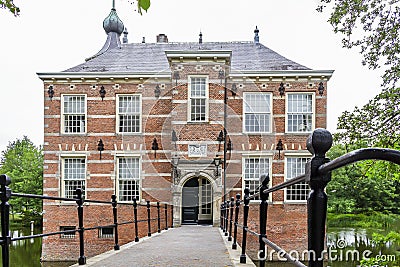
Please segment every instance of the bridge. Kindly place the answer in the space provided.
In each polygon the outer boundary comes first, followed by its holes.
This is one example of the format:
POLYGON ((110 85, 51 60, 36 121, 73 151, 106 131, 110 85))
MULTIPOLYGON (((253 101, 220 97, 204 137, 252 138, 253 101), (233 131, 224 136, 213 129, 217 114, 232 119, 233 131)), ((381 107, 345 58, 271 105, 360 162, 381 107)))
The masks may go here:
MULTIPOLYGON (((93 267, 103 267, 114 266, 127 267, 138 266, 142 267, 147 266, 175 266, 179 267, 194 266, 238 266, 239 262, 236 251, 232 250, 229 243, 222 230, 208 225, 184 225, 178 228, 173 228, 157 233, 150 237, 145 237, 138 242, 132 242, 122 246, 118 251, 113 250, 88 259, 85 265, 93 267)), ((255 266, 249 258, 247 258, 247 264, 240 264, 240 266, 246 267, 255 266)), ((73 266, 79 266, 78 264, 73 266)))
POLYGON ((201 226, 183 226, 179 228, 173 228, 168 218, 172 218, 169 214, 168 204, 158 203, 152 204, 148 201, 146 205, 134 202, 130 204, 126 203, 118 203, 114 194, 111 202, 95 200, 83 199, 81 189, 77 190, 76 197, 71 199, 15 193, 8 187, 12 181, 7 175, 0 175, 0 194, 1 230, 2 262, 4 267, 10 266, 9 257, 9 247, 12 241, 56 235, 78 233, 79 237, 79 253, 77 257, 78 265, 103 266, 234 266, 245 266, 251 263, 246 254, 248 243, 248 234, 256 237, 256 244, 252 243, 258 247, 259 267, 265 266, 267 258, 266 245, 296 266, 322 267, 324 260, 323 254, 325 249, 325 227, 328 199, 324 189, 331 179, 331 171, 358 161, 373 159, 388 161, 400 165, 400 151, 388 149, 373 148, 361 149, 349 153, 331 161, 325 155, 332 145, 332 136, 326 129, 316 129, 309 137, 307 141, 307 149, 314 155, 306 166, 305 174, 269 188, 269 177, 263 174, 260 178, 261 185, 259 193, 252 194, 247 187, 244 191, 244 196, 239 195, 223 202, 221 208, 220 228, 216 228, 201 226), (273 192, 304 181, 308 183, 311 190, 307 200, 308 232, 308 257, 305 264, 284 251, 267 237, 268 195, 273 192), (11 238, 9 228, 9 220, 10 208, 8 201, 11 197, 23 197, 69 201, 76 202, 78 219, 78 228, 29 236, 11 238), (85 243, 84 232, 96 229, 106 226, 84 227, 84 204, 87 202, 110 204, 113 212, 113 225, 106 225, 114 229, 114 242, 113 251, 87 259, 85 255, 85 243), (134 224, 135 237, 132 243, 120 246, 118 236, 118 225, 134 224), (259 229, 252 229, 248 226, 249 208, 250 199, 260 198, 259 211, 259 229), (130 221, 118 221, 118 208, 120 204, 133 206, 134 218, 130 221), (137 219, 137 211, 139 207, 147 209, 147 219, 137 219), (139 239, 139 225, 146 228, 148 238, 144 241, 139 239))

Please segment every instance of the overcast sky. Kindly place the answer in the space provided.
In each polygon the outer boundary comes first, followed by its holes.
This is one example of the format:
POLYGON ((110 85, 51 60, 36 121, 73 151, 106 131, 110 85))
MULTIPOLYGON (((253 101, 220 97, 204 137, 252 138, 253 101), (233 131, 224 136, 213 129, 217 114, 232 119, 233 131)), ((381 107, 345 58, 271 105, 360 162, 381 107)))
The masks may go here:
MULTIPOLYGON (((328 130, 335 131, 338 116, 344 111, 364 104, 380 91, 380 78, 381 72, 369 70, 361 65, 361 57, 357 50, 342 49, 340 36, 334 34, 331 27, 327 22, 327 15, 315 12, 319 0, 255 0, 249 1, 227 0, 153 0, 149 12, 140 16, 135 10, 135 5, 129 4, 128 0, 116 0, 117 13, 129 31, 129 42, 141 42, 144 36, 147 42, 154 42, 158 33, 166 33, 170 42, 189 41, 198 41, 198 35, 201 29, 204 41, 253 41, 254 29, 258 25, 261 43, 291 60, 316 70, 335 70, 328 86, 328 130)), ((102 23, 112 7, 112 0, 71 0, 65 1, 43 0, 14 0, 21 9, 20 17, 15 17, 4 10, 0 10, 1 39, 0 44, 0 74, 1 80, 0 111, 0 151, 4 150, 9 142, 26 135, 37 145, 43 144, 43 85, 36 72, 57 72, 82 63, 84 59, 98 52, 106 41, 106 35, 102 27, 102 23)))

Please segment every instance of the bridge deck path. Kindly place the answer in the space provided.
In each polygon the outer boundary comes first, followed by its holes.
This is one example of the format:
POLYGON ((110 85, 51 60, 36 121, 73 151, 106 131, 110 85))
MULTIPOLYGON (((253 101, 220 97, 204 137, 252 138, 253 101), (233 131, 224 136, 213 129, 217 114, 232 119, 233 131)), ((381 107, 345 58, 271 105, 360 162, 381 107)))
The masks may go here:
POLYGON ((218 228, 209 226, 186 225, 178 228, 173 228, 144 240, 137 243, 131 243, 121 247, 121 251, 111 251, 101 255, 88 259, 86 266, 97 267, 106 267, 111 266, 128 267, 138 266, 142 267, 151 266, 180 266, 184 267, 191 266, 216 266, 220 267, 229 266, 234 266, 230 258, 228 250, 220 233, 218 228))

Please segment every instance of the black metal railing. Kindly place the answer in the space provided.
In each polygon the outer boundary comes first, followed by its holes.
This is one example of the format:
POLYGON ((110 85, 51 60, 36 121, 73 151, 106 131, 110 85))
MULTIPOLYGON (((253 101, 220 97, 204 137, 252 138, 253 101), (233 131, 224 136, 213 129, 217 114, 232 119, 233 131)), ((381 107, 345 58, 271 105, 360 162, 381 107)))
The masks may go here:
POLYGON ((115 195, 111 195, 111 201, 107 201, 84 199, 82 189, 76 189, 76 198, 68 198, 16 193, 12 192, 8 186, 11 184, 11 179, 6 175, 0 175, 0 193, 1 233, 0 242, 2 249, 2 267, 10 267, 9 247, 11 242, 21 240, 33 238, 41 238, 49 236, 78 233, 79 239, 79 254, 78 261, 79 265, 86 265, 85 248, 85 243, 84 232, 99 229, 106 227, 110 227, 114 228, 114 250, 120 250, 118 226, 124 225, 134 224, 134 241, 139 242, 139 223, 147 223, 147 235, 151 237, 152 231, 152 222, 156 222, 157 227, 156 231, 160 233, 162 229, 162 224, 165 226, 164 229, 172 228, 173 207, 165 202, 162 207, 160 201, 152 205, 150 201, 146 201, 146 204, 142 204, 133 199, 132 203, 122 202, 118 202, 115 195), (73 230, 68 230, 51 232, 20 237, 11 237, 9 229, 10 222, 9 221, 10 206, 8 202, 11 197, 33 198, 45 200, 50 200, 70 202, 76 202, 77 206, 78 227, 73 230), (85 203, 94 203, 107 205, 111 205, 112 209, 112 219, 113 223, 108 225, 100 225, 92 227, 84 227, 84 211, 85 203), (118 221, 118 206, 131 206, 133 209, 133 220, 127 221, 118 221), (147 210, 145 219, 138 219, 138 208, 143 206, 147 210), (157 212, 155 217, 152 217, 151 211, 151 207, 156 208, 157 212), (164 209, 164 216, 162 216, 161 209, 164 209), (168 217, 170 206, 170 218, 168 217))
POLYGON ((225 236, 228 236, 228 241, 232 240, 232 225, 233 227, 233 234, 232 249, 237 249, 238 228, 242 228, 240 263, 246 263, 247 234, 252 234, 258 238, 259 245, 258 258, 260 267, 264 267, 267 259, 265 245, 269 246, 280 255, 296 266, 303 267, 307 267, 298 259, 293 257, 279 246, 267 238, 266 230, 267 226, 268 202, 269 194, 301 182, 307 182, 311 190, 307 198, 308 234, 308 244, 307 259, 309 267, 322 267, 325 257, 324 253, 325 227, 327 211, 327 202, 328 198, 324 190, 326 186, 331 179, 331 172, 336 169, 340 168, 349 164, 364 160, 385 160, 400 165, 400 151, 388 149, 374 148, 359 149, 330 161, 325 155, 332 145, 332 136, 326 129, 316 129, 307 140, 307 148, 313 156, 306 166, 305 174, 272 187, 268 189, 269 179, 269 175, 262 175, 260 178, 261 185, 258 192, 251 195, 248 187, 244 191, 244 196, 242 200, 240 194, 236 194, 236 202, 234 198, 221 204, 221 211, 220 226, 225 236), (258 196, 260 200, 259 209, 259 230, 252 230, 248 228, 249 210, 249 204, 251 199, 256 199, 258 196), (239 216, 240 208, 243 203, 243 224, 239 224, 239 216))

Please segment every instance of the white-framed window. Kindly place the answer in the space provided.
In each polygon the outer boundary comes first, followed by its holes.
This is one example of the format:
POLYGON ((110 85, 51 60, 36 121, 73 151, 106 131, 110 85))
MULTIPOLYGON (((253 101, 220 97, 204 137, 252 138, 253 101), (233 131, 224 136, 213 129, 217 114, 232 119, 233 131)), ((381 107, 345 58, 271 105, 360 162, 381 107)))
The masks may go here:
POLYGON ((102 227, 98 229, 98 237, 101 238, 113 238, 114 236, 114 227, 102 227))
POLYGON ((77 134, 86 133, 86 95, 62 95, 62 132, 70 134, 77 134))
MULTIPOLYGON (((261 185, 260 180, 261 175, 266 174, 270 174, 271 159, 268 157, 244 157, 243 160, 243 181, 242 185, 243 189, 248 187, 251 195, 258 192, 261 185)), ((259 199, 258 197, 254 199, 259 199)))
POLYGON ((76 226, 60 226, 60 230, 61 232, 66 231, 71 231, 69 232, 60 234, 60 238, 65 239, 74 239, 76 235, 75 229, 76 231, 76 226))
MULTIPOLYGON (((309 157, 286 157, 286 180, 292 179, 304 174, 307 161, 309 160, 309 157)), ((285 189, 285 200, 289 202, 303 202, 307 201, 307 198, 310 191, 307 182, 300 182, 285 189)))
POLYGON ((117 193, 119 201, 133 201, 133 199, 140 200, 140 157, 118 157, 117 161, 117 165, 118 179, 117 188, 118 192, 117 193))
POLYGON ((83 192, 83 197, 85 197, 86 173, 86 159, 83 157, 74 157, 72 158, 63 158, 62 162, 63 166, 62 171, 63 175, 62 176, 62 187, 63 197, 68 198, 75 198, 76 189, 80 188, 83 192))
POLYGON ((272 97, 271 93, 260 93, 244 93, 244 97, 243 106, 244 104, 243 113, 244 111, 243 128, 244 132, 249 133, 267 133, 271 132, 271 126, 272 122, 271 118, 272 106, 272 97))
POLYGON ((212 214, 212 186, 210 182, 206 178, 202 178, 200 182, 201 192, 201 214, 204 215, 208 215, 212 214))
POLYGON ((188 112, 189 116, 188 120, 192 122, 204 122, 208 121, 208 78, 205 76, 193 76, 189 78, 189 88, 188 93, 189 103, 188 112))
POLYGON ((314 93, 288 93, 287 96, 286 131, 287 132, 311 132, 314 128, 314 93))
POLYGON ((141 95, 117 95, 117 133, 141 133, 141 95))

